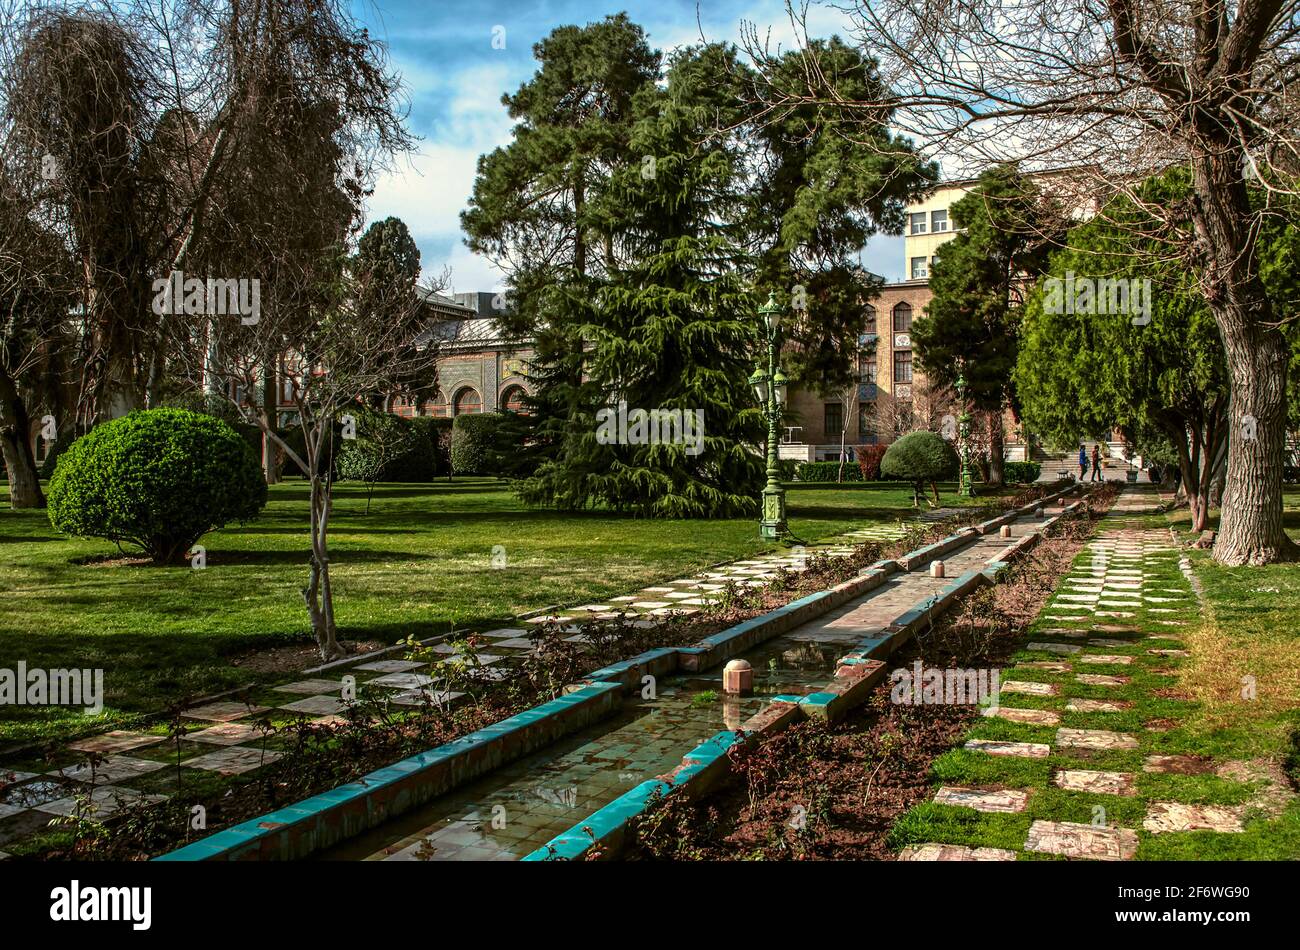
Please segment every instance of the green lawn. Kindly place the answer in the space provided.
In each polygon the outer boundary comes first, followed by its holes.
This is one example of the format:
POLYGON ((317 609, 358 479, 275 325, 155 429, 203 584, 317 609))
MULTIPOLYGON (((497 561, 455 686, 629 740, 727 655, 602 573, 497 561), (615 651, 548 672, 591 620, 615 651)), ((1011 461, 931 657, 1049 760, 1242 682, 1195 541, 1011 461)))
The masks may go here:
MULTIPOLYGON (((256 676, 231 658, 266 646, 310 642, 300 590, 306 579, 307 487, 299 480, 272 487, 268 505, 258 521, 206 536, 206 570, 92 563, 118 553, 109 542, 66 539, 51 528, 44 511, 10 511, 5 490, 0 499, 0 666, 103 668, 108 704, 103 724, 119 723, 131 712, 158 710, 170 700, 246 684, 256 676)), ((393 642, 410 634, 428 636, 450 628, 473 629, 535 608, 595 601, 765 549, 754 520, 676 521, 639 519, 602 512, 567 514, 527 508, 497 480, 464 478, 451 482, 378 486, 368 515, 364 488, 347 484, 337 487, 331 543, 337 619, 344 639, 393 642), (505 547, 506 569, 489 569, 493 546, 505 547)), ((803 540, 812 541, 863 525, 912 515, 910 489, 895 484, 851 484, 790 490, 790 529, 803 540)), ((0 742, 56 736, 87 727, 86 717, 65 708, 6 707, 0 709, 0 742)), ((953 485, 940 485, 945 505, 958 505, 953 485)))
MULTIPOLYGON (((912 808, 890 832, 896 846, 929 841, 1020 850, 1035 819, 1088 823, 1093 821, 1136 830, 1138 860, 1295 860, 1300 857, 1300 800, 1290 791, 1300 771, 1300 564, 1231 568, 1214 564, 1207 551, 1189 551, 1206 596, 1204 607, 1189 598, 1179 601, 1174 615, 1183 626, 1168 627, 1170 615, 1147 602, 1103 636, 1114 640, 1095 647, 1073 639, 1087 653, 1129 656, 1131 663, 1087 665, 1087 672, 1127 677, 1125 685, 1082 685, 1068 674, 1021 664, 1007 671, 1003 679, 1057 683, 1061 693, 1054 696, 1006 695, 1004 705, 1056 712, 1063 727, 1116 731, 1139 739, 1138 749, 1089 752, 1059 747, 1054 726, 1031 725, 994 718, 979 719, 966 738, 1043 743, 1053 748, 1048 758, 995 756, 956 747, 934 761, 935 785, 1024 789, 1031 793, 1023 813, 991 814, 930 802, 912 808), (1182 831, 1153 834, 1142 825, 1153 801, 1244 809, 1244 832, 1182 831), (1132 774, 1136 793, 1128 796, 1062 790, 1052 780, 1059 769, 1105 770, 1132 774), (1144 763, 1149 755, 1190 756, 1198 765, 1187 774, 1147 771, 1144 763), (1072 712, 1066 707, 1071 697, 1128 703, 1122 711, 1072 712), (1186 651, 1188 655, 1152 655, 1152 649, 1186 651)), ((1061 629, 1089 630, 1093 620, 1070 621, 1038 617, 1016 661, 1060 661, 1060 656, 1028 649, 1029 641, 1066 641, 1061 629)), ((1143 563, 1149 589, 1190 590, 1177 565, 1179 550, 1149 556, 1143 563)), ((1167 517, 1157 514, 1128 518, 1127 525, 1164 532, 1167 517)), ((1076 559, 1075 570, 1082 570, 1092 556, 1086 549, 1076 559)), ((1023 852, 1022 859, 1045 859, 1047 855, 1023 852)), ((1055 610, 1070 611, 1070 605, 1057 600, 1055 610)))

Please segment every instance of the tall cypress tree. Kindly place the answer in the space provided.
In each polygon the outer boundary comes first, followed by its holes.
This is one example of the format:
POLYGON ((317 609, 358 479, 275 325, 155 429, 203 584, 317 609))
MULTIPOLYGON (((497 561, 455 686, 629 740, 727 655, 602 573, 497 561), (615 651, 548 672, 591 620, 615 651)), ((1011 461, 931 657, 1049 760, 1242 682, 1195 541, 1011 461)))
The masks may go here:
POLYGON ((764 462, 748 446, 760 442, 764 427, 747 385, 755 344, 755 307, 743 244, 744 179, 742 145, 732 136, 713 134, 742 118, 734 51, 719 44, 676 52, 664 88, 648 86, 636 95, 637 120, 630 143, 635 163, 616 174, 605 208, 616 227, 620 263, 609 275, 592 320, 581 328, 586 375, 604 398, 579 408, 562 452, 526 483, 525 496, 571 508, 595 502, 648 515, 673 517, 730 516, 755 512, 764 462), (628 410, 702 416, 703 432, 694 443, 623 444, 600 437, 601 410, 617 409, 623 403, 628 410))

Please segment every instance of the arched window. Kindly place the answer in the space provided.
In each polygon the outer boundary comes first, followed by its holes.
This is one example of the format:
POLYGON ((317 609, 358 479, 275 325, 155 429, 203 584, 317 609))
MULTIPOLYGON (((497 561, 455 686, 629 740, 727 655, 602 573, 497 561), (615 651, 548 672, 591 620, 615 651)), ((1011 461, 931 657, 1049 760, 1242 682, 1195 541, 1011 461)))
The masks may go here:
POLYGON ((453 401, 454 409, 454 415, 475 414, 481 413, 483 409, 482 398, 475 390, 468 386, 458 391, 453 401))
POLYGON ((448 407, 446 403, 445 397, 440 394, 438 396, 429 398, 424 401, 421 406, 421 414, 426 416, 441 417, 445 417, 448 413, 448 407))
POLYGON ((910 332, 912 321, 912 307, 905 302, 901 302, 893 308, 893 331, 899 333, 910 332))
POLYGON ((526 394, 522 386, 515 385, 509 387, 502 393, 500 404, 503 411, 520 414, 526 411, 524 400, 526 394))
POLYGON ((416 416, 416 410, 414 404, 409 400, 403 397, 395 397, 391 403, 391 412, 399 417, 410 418, 416 416))

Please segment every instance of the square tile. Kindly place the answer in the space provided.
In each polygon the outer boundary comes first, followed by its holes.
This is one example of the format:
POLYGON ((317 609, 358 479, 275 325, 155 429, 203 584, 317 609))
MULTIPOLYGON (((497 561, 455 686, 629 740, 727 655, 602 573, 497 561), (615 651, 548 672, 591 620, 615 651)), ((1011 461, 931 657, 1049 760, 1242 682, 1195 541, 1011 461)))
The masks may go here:
POLYGON ((236 746, 222 749, 186 760, 181 764, 186 767, 216 772, 223 775, 235 775, 245 773, 272 762, 282 756, 280 752, 236 746))
POLYGON ((380 660, 364 664, 360 664, 354 669, 370 672, 391 673, 406 672, 420 667, 426 664, 417 661, 401 660, 380 660))
POLYGON ((346 708, 346 704, 339 698, 334 696, 321 695, 308 697, 289 703, 281 705, 280 709, 317 716, 336 714, 346 708))
POLYGON ((216 726, 190 733, 185 736, 187 740, 222 746, 229 746, 248 741, 258 740, 265 736, 263 732, 254 725, 249 723, 233 722, 220 724, 216 726))
POLYGON ((36 806, 38 811, 61 816, 70 816, 77 812, 78 808, 83 809, 82 814, 88 814, 96 818, 104 818, 117 812, 140 804, 165 800, 167 796, 155 794, 146 795, 132 789, 106 785, 95 787, 88 796, 69 796, 36 806))
POLYGON ((123 752, 156 744, 164 741, 165 737, 124 730, 115 730, 100 735, 77 740, 68 744, 67 748, 77 751, 106 754, 123 752))
POLYGON ((51 773, 70 780, 81 782, 90 782, 93 776, 95 785, 104 785, 142 776, 166 767, 164 762, 135 758, 124 755, 113 755, 107 757, 92 769, 89 763, 83 763, 51 773))
POLYGON ((225 701, 211 703, 184 711, 182 714, 184 718, 197 719, 218 722, 227 722, 248 716, 255 716, 267 711, 271 708, 264 706, 250 706, 241 702, 231 702, 225 701))
POLYGON ((343 685, 340 681, 321 679, 307 679, 273 687, 277 691, 308 695, 317 695, 331 693, 340 693, 343 685))

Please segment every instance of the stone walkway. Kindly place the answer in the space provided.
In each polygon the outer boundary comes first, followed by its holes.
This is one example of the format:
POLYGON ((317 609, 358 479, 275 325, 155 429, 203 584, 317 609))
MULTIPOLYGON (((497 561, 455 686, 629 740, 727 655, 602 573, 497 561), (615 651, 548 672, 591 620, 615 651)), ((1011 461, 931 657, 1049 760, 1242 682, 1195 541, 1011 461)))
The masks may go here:
MULTIPOLYGON (((1197 618, 1197 602, 1167 528, 1143 516, 1157 512, 1160 499, 1151 486, 1129 486, 1102 522, 1099 536, 1084 549, 1033 627, 1013 669, 1003 671, 1000 704, 974 728, 962 750, 951 752, 935 763, 935 770, 944 780, 930 805, 912 812, 926 815, 935 828, 961 828, 964 840, 932 841, 905 847, 899 860, 1011 860, 1033 855, 1112 861, 1133 859, 1148 836, 1205 831, 1223 834, 1241 833, 1248 806, 1196 804, 1197 788, 1162 778, 1214 769, 1197 756, 1156 754, 1166 736, 1179 726, 1181 701, 1173 690, 1180 664, 1187 655, 1179 630, 1197 618), (1016 838, 1019 847, 992 847, 1016 838)), ((1239 763, 1227 763, 1216 770, 1222 778, 1240 773, 1239 763)))
MULTIPOLYGON (((52 818, 76 813, 101 819, 138 804, 163 799, 176 790, 176 762, 196 776, 242 776, 276 760, 283 754, 275 747, 284 740, 269 736, 258 720, 268 720, 277 727, 302 719, 315 723, 334 722, 346 705, 345 677, 351 677, 353 686, 410 708, 431 700, 440 704, 461 701, 465 693, 442 687, 429 663, 400 658, 358 659, 344 665, 332 665, 296 681, 254 691, 250 701, 219 700, 192 707, 182 712, 183 737, 178 744, 158 732, 118 730, 70 742, 50 759, 36 756, 17 759, 12 767, 0 767, 0 848, 46 830, 52 818), (98 758, 92 771, 88 760, 98 758)), ((590 619, 613 620, 621 618, 642 629, 657 626, 671 616, 686 616, 722 596, 730 583, 738 587, 765 587, 781 569, 803 571, 808 558, 822 553, 834 557, 851 555, 857 543, 898 540, 907 531, 902 521, 863 526, 819 544, 735 561, 632 594, 557 612, 521 617, 514 625, 477 633, 481 646, 474 656, 482 677, 505 676, 504 666, 535 649, 530 629, 557 622, 571 641, 582 643, 582 624, 590 619)), ((430 646, 431 652, 450 657, 456 648, 445 642, 430 646)))

